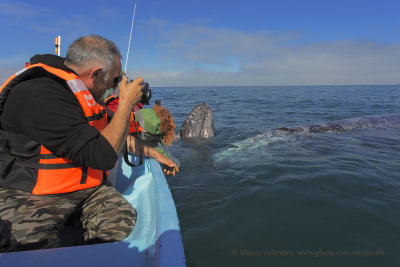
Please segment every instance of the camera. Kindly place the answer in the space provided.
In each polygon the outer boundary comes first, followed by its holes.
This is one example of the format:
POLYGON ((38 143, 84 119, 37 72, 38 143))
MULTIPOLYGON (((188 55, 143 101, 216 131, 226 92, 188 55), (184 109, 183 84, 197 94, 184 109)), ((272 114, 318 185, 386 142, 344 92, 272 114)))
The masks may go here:
POLYGON ((152 96, 152 91, 153 90, 149 89, 149 84, 147 83, 143 83, 144 87, 142 90, 142 97, 140 103, 142 103, 144 105, 149 105, 149 102, 152 96))
MULTIPOLYGON (((149 89, 149 84, 145 82, 143 82, 142 85, 144 85, 144 88, 141 90, 143 94, 142 93, 142 97, 140 101, 143 105, 149 105, 149 102, 152 96, 152 91, 153 90, 149 89)), ((127 83, 128 84, 134 81, 134 80, 127 76, 126 75, 127 83)))

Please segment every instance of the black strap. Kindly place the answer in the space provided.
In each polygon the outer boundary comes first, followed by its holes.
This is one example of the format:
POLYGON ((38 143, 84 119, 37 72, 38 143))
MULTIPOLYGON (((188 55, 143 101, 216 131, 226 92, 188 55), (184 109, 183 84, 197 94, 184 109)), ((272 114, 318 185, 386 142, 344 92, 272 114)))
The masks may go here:
POLYGON ((140 137, 139 133, 137 132, 136 132, 138 136, 140 149, 140 153, 139 158, 140 156, 139 165, 142 165, 143 163, 144 147, 144 145, 141 138, 140 137))
POLYGON ((103 118, 104 114, 106 114, 106 110, 104 109, 99 113, 95 114, 91 116, 86 117, 89 122, 91 121, 98 120, 102 118, 103 118))
POLYGON ((108 97, 105 102, 105 106, 108 106, 110 102, 111 103, 114 99, 115 101, 116 97, 112 95, 108 97))
POLYGON ((37 162, 27 161, 17 161, 17 157, 16 156, 5 153, 0 153, 0 161, 3 164, 4 168, 11 168, 13 165, 22 167, 33 168, 39 168, 39 164, 37 162))
MULTIPOLYGON (((0 177, 4 177, 10 172, 13 167, 14 166, 35 169, 40 169, 49 170, 64 169, 77 168, 77 166, 73 164, 69 163, 46 164, 29 161, 18 161, 17 162, 16 157, 5 154, 0 154, 0 177)), ((86 183, 87 171, 87 167, 85 170, 83 167, 82 171, 82 175, 81 182, 86 183)))
POLYGON ((82 174, 80 182, 80 184, 86 184, 87 180, 87 174, 88 168, 86 167, 82 167, 82 174))
POLYGON ((60 158, 60 157, 53 154, 40 154, 40 159, 53 159, 60 158))
MULTIPOLYGON (((135 122, 137 121, 135 120, 134 124, 136 129, 136 133, 139 143, 139 157, 140 157, 138 166, 143 164, 144 146, 144 145, 141 139, 135 122)), ((136 167, 137 165, 134 164, 129 161, 127 150, 128 150, 127 147, 124 150, 124 159, 125 163, 132 167, 136 167)))
POLYGON ((128 156, 127 149, 128 148, 124 149, 124 159, 125 163, 131 167, 136 167, 136 165, 130 162, 128 156))
MULTIPOLYGON (((65 163, 47 164, 39 163, 38 166, 39 169, 45 169, 49 170, 58 169, 67 169, 80 167, 70 163, 65 163)), ((22 163, 17 163, 20 164, 22 163)))
POLYGON ((143 164, 144 146, 141 139, 140 138, 139 133, 138 136, 140 149, 139 150, 139 154, 140 160, 139 158, 139 163, 140 164, 136 165, 129 161, 128 154, 127 149, 128 151, 127 146, 124 150, 124 160, 126 164, 132 167, 135 167, 143 164))

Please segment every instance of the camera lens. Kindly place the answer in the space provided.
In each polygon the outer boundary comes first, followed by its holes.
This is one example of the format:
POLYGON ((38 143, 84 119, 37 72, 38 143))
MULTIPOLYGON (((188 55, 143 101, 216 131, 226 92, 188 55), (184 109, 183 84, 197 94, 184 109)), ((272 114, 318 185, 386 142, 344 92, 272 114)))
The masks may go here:
POLYGON ((144 105, 149 105, 149 102, 152 96, 152 92, 150 88, 149 90, 149 85, 148 83, 144 83, 144 88, 142 90, 142 97, 140 102, 144 105))

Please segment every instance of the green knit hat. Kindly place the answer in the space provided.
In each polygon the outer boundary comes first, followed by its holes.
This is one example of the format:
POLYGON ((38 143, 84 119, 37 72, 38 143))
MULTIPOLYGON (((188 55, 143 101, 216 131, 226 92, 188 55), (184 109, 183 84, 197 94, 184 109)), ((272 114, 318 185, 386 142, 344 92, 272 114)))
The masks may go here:
POLYGON ((155 112, 152 108, 145 108, 137 111, 134 113, 136 121, 140 121, 140 117, 142 118, 144 125, 144 130, 148 132, 155 135, 159 135, 162 133, 160 127, 160 120, 155 112))

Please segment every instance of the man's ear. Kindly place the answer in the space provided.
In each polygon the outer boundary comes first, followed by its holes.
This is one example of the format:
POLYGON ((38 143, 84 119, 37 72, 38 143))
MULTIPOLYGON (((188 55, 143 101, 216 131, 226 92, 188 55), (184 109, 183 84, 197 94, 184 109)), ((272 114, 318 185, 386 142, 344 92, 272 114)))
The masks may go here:
POLYGON ((89 75, 90 77, 94 84, 94 80, 95 82, 101 74, 102 70, 102 68, 94 68, 90 71, 90 75, 89 75))

